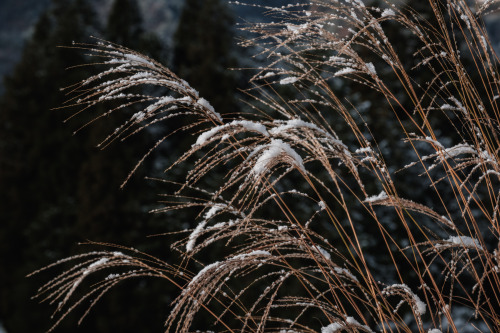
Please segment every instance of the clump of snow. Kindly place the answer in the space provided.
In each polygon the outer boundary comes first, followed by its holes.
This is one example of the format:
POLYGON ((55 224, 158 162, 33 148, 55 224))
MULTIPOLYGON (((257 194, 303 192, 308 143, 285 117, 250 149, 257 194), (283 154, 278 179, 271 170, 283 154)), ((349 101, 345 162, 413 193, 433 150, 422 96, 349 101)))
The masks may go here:
POLYGON ((202 232, 206 225, 208 220, 214 216, 217 212, 225 208, 226 206, 227 205, 219 204, 213 204, 213 206, 205 213, 203 221, 201 221, 189 236, 188 241, 186 245, 186 250, 187 252, 191 252, 194 248, 197 239, 202 232))
POLYGON ((249 257, 262 256, 271 256, 271 253, 267 251, 261 250, 255 250, 249 253, 240 254, 233 257, 230 259, 239 259, 237 260, 245 259, 249 257))
POLYGON ((244 127, 246 130, 258 132, 265 136, 269 136, 269 134, 265 126, 260 123, 244 120, 236 120, 238 121, 234 121, 230 124, 236 124, 244 127))
POLYGON ((331 256, 329 252, 328 252, 324 249, 318 245, 316 245, 312 248, 314 249, 328 260, 332 259, 331 258, 331 256))
POLYGON ((206 99, 202 98, 200 98, 199 100, 198 98, 197 104, 198 104, 209 110, 220 122, 222 122, 222 118, 219 113, 217 113, 213 107, 206 99))
POLYGON ((310 25, 307 23, 305 23, 301 25, 297 25, 289 24, 285 27, 287 27, 287 30, 291 31, 294 34, 298 34, 302 31, 300 30, 308 29, 306 28, 310 25))
POLYGON ((462 14, 460 17, 466 24, 469 30, 470 28, 471 30, 471 24, 467 15, 466 14, 462 14))
POLYGON ((338 71, 333 75, 335 76, 339 76, 349 74, 356 72, 358 71, 350 67, 346 67, 338 71))
POLYGON ((219 132, 232 126, 241 126, 247 130, 257 132, 265 136, 270 136, 265 126, 259 123, 245 120, 235 120, 230 123, 214 127, 198 136, 196 143, 193 145, 201 145, 205 144, 208 140, 219 132))
POLYGON ((440 106, 441 110, 456 110, 456 107, 452 106, 449 104, 444 104, 440 106))
POLYGON ((442 331, 438 329, 434 328, 435 329, 430 329, 429 328, 428 333, 442 333, 442 331))
POLYGON ((452 147, 445 149, 445 153, 450 157, 454 157, 458 155, 465 154, 473 154, 477 153, 476 149, 473 147, 467 144, 459 144, 452 147))
POLYGON ((216 134, 222 129, 228 126, 224 125, 222 126, 218 126, 214 127, 208 131, 204 132, 200 135, 199 135, 195 144, 196 145, 202 145, 206 143, 206 141, 216 134))
POLYGON ((339 323, 332 323, 325 327, 322 327, 321 329, 321 333, 333 333, 337 332, 342 329, 344 325, 343 325, 339 323))
POLYGON ((375 69, 375 65, 374 67, 373 63, 370 62, 365 64, 368 70, 372 75, 376 75, 377 74, 375 69))
POLYGON ((413 292, 410 287, 405 284, 393 284, 393 285, 386 287, 383 292, 388 295, 391 295, 397 293, 393 290, 399 290, 403 291, 411 297, 414 303, 413 306, 412 304, 413 309, 418 316, 421 316, 425 314, 427 305, 414 293, 413 292))
POLYGON ((354 325, 362 327, 367 331, 369 332, 373 332, 367 325, 363 325, 358 322, 355 318, 351 317, 347 317, 346 320, 346 322, 352 325, 354 325))
MULTIPOLYGON (((286 143, 281 140, 277 139, 273 139, 270 144, 266 146, 267 148, 257 160, 254 165, 252 169, 251 173, 257 178, 265 172, 266 172, 270 164, 277 158, 281 155, 285 154, 292 159, 292 164, 305 172, 303 161, 299 154, 294 150, 286 143)), ((261 150, 263 147, 258 147, 255 149, 261 150)))
POLYGON ((105 279, 105 280, 109 280, 114 279, 120 276, 120 274, 109 274, 105 279))
POLYGON ((362 148, 359 148, 354 152, 358 154, 366 153, 369 154, 367 153, 372 153, 373 151, 371 147, 366 147, 362 148))
POLYGON ((109 261, 109 259, 107 258, 102 258, 88 266, 88 269, 94 268, 102 265, 109 261))
POLYGON ((318 204, 320 208, 320 210, 324 210, 326 209, 326 205, 323 201, 319 201, 318 204))
POLYGON ((482 246, 481 245, 478 240, 467 236, 450 236, 445 242, 466 247, 466 248, 470 248, 474 249, 483 250, 482 246))
POLYGON ((124 54, 123 57, 128 60, 137 62, 151 66, 155 66, 151 62, 137 55, 133 54, 124 54))
POLYGON ((325 133, 324 131, 314 124, 309 122, 304 121, 300 119, 292 119, 285 122, 281 125, 277 127, 275 127, 269 130, 270 134, 275 136, 290 129, 304 127, 316 130, 320 132, 325 133))
POLYGON ((300 79, 296 77, 288 77, 286 78, 285 78, 281 80, 280 79, 280 84, 283 85, 292 84, 298 81, 300 79))
POLYGON ((363 201, 369 203, 383 200, 388 199, 388 197, 385 191, 381 191, 378 195, 375 195, 367 198, 363 201))
POLYGON ((149 113, 154 110, 161 106, 172 102, 178 100, 170 96, 164 96, 154 103, 148 106, 144 111, 147 113, 149 113))
POLYGON ((142 121, 145 117, 145 113, 141 111, 140 111, 136 113, 132 116, 132 120, 136 119, 138 121, 142 121))
POLYGON ((197 275, 193 277, 189 283, 188 287, 184 289, 184 292, 190 289, 188 288, 193 285, 199 279, 208 271, 215 267, 215 268, 219 269, 223 267, 222 266, 220 262, 217 261, 204 267, 203 269, 199 271, 197 275))
POLYGON ((338 267, 334 267, 334 270, 337 274, 344 275, 350 278, 351 280, 358 281, 357 277, 353 275, 350 271, 345 268, 338 267))
POLYGON ((153 74, 149 72, 139 72, 129 77, 129 80, 133 80, 140 79, 144 78, 153 77, 153 74))
POLYGON ((396 15, 394 11, 392 9, 388 8, 386 9, 382 12, 381 17, 395 16, 396 15))
POLYGON ((291 119, 286 121, 275 121, 274 123, 280 124, 280 125, 269 130, 269 134, 273 136, 277 136, 281 135, 285 133, 291 129, 298 128, 308 128, 316 131, 324 135, 332 142, 336 145, 341 146, 345 151, 348 156, 347 147, 344 143, 340 140, 334 137, 329 133, 319 127, 313 123, 304 121, 298 118, 295 119, 291 119))
POLYGON ((422 301, 421 300, 418 296, 419 295, 413 294, 413 297, 415 301, 416 305, 416 310, 417 314, 422 315, 424 315, 426 312, 426 304, 422 301))
POLYGON ((432 137, 428 136, 425 139, 426 141, 431 143, 435 145, 441 149, 444 149, 444 146, 438 141, 433 139, 432 137))
POLYGON ((191 252, 193 249, 195 245, 197 239, 203 230, 203 229, 207 223, 207 222, 208 221, 204 220, 200 222, 190 235, 188 241, 186 245, 186 250, 187 252, 191 252))
POLYGON ((213 205, 205 215, 204 217, 206 221, 207 220, 214 216, 217 212, 225 208, 227 206, 220 204, 217 204, 213 205))

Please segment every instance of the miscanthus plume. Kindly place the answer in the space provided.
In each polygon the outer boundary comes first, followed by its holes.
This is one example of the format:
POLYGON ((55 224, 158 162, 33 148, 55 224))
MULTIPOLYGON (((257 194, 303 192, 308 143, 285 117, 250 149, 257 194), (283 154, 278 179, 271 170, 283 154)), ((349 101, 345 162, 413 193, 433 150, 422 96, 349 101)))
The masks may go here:
MULTIPOLYGON (((242 26, 252 37, 243 42, 259 58, 246 92, 248 108, 232 114, 220 114, 190 84, 156 61, 124 47, 99 40, 95 45, 75 44, 92 55, 101 72, 69 88, 71 106, 81 113, 112 101, 114 106, 92 120, 100 121, 133 105, 141 108, 103 141, 101 146, 136 135, 161 122, 187 119, 182 130, 193 143, 170 168, 185 170, 184 183, 156 213, 178 209, 199 209, 199 217, 193 228, 171 246, 179 255, 179 261, 173 263, 116 245, 100 244, 103 249, 64 259, 42 270, 72 264, 40 289, 37 297, 55 304, 55 326, 71 312, 80 312, 83 319, 101 297, 119 283, 132 278, 159 278, 180 288, 165 324, 166 331, 191 332, 202 315, 214 323, 205 331, 244 332, 433 332, 500 332, 499 220, 500 202, 500 125, 498 60, 481 20, 497 1, 425 0, 426 15, 418 11, 414 2, 343 0, 313 0, 305 4, 263 7, 273 21, 242 26), (383 105, 387 127, 360 106, 356 88, 372 107, 383 105), (168 92, 158 97, 136 87, 155 86, 168 92), (203 261, 201 254, 217 246, 225 248, 203 261), (389 147, 405 147, 397 154, 389 147), (401 152, 413 159, 398 158, 401 152)), ((146 147, 145 159, 167 139, 168 134, 152 147, 146 147)))

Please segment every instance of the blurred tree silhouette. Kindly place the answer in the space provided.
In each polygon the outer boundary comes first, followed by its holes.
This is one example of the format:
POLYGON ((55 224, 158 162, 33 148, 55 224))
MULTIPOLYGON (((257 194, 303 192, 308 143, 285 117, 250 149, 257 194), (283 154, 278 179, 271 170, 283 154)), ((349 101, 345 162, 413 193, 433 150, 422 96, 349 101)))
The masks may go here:
POLYGON ((210 102, 219 113, 224 114, 230 112, 235 112, 236 101, 235 88, 237 87, 235 75, 228 68, 236 67, 236 61, 235 38, 233 28, 234 20, 228 7, 219 0, 187 0, 182 11, 178 28, 174 36, 173 65, 174 72, 192 85, 205 98, 210 102))
MULTIPOLYGON (((114 145, 103 153, 94 147, 116 126, 113 122, 101 122, 79 131, 74 139, 71 132, 94 116, 90 114, 68 124, 62 122, 72 114, 64 110, 50 110, 64 103, 65 97, 58 89, 71 85, 89 75, 91 68, 75 70, 65 69, 88 61, 80 50, 57 47, 62 45, 70 46, 72 42, 86 42, 90 35, 100 35, 159 57, 162 51, 159 39, 141 28, 142 19, 136 1, 128 0, 115 2, 104 33, 96 20, 97 15, 85 0, 54 0, 50 9, 42 15, 13 74, 5 79, 5 93, 0 100, 0 157, 0 168, 2 231, 0 235, 0 255, 3 269, 0 274, 0 315, 8 332, 42 332, 49 328, 47 308, 29 300, 35 291, 34 282, 25 279, 26 274, 68 253, 74 253, 77 242, 88 240, 118 242, 128 245, 136 244, 154 231, 151 224, 155 217, 145 214, 144 202, 153 203, 152 197, 137 196, 135 192, 156 193, 137 175, 123 191, 118 187, 138 160, 149 137, 133 138, 125 145, 114 145), (30 320, 25 319, 29 312, 30 320)), ((126 320, 111 324, 106 318, 119 311, 123 314, 127 299, 111 296, 99 308, 101 312, 109 315, 86 321, 77 331, 108 332, 112 329, 118 329, 122 332, 157 330, 162 328, 157 313, 151 311, 151 306, 165 308, 165 298, 154 298, 130 310, 126 320), (156 325, 153 330, 145 321, 156 325), (156 320, 147 320, 154 315, 156 320)), ((131 293, 145 296, 144 285, 134 285, 131 293)), ((162 245, 158 242, 147 243, 148 250, 162 245)), ((151 294, 159 291, 155 288, 148 289, 151 294)))
POLYGON ((73 227, 75 221, 77 177, 80 164, 86 157, 81 145, 74 140, 67 140, 71 135, 71 128, 61 123, 68 116, 58 111, 50 111, 50 108, 60 105, 64 99, 58 89, 89 75, 82 71, 66 72, 65 68, 85 61, 80 51, 59 49, 57 45, 70 45, 73 40, 84 40, 99 28, 94 20, 95 15, 85 1, 54 1, 51 10, 42 15, 31 39, 27 43, 23 54, 12 75, 5 79, 5 93, 1 99, 0 178, 0 209, 2 213, 2 228, 0 249, 3 268, 0 273, 0 284, 3 290, 0 294, 0 316, 5 320, 4 325, 8 332, 39 332, 40 323, 47 323, 47 313, 29 299, 34 290, 26 282, 25 275, 40 265, 58 257, 69 250, 78 239, 73 227), (25 320, 28 312, 31 320, 25 320))

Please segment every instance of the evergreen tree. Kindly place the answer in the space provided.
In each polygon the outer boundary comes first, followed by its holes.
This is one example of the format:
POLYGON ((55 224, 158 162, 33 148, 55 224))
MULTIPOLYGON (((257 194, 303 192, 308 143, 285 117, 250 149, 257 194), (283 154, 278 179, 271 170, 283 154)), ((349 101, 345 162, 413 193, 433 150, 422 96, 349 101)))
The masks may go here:
POLYGON ((82 40, 97 28, 93 19, 95 15, 84 0, 54 1, 52 9, 41 16, 19 62, 11 76, 5 78, 5 92, 0 102, 1 135, 0 140, 0 207, 3 232, 1 236, 0 255, 2 259, 0 305, 0 317, 5 320, 4 325, 8 332, 31 332, 40 331, 40 323, 48 323, 45 313, 30 298, 36 289, 25 278, 26 274, 69 251, 76 240, 74 232, 76 179, 80 162, 85 157, 75 140, 68 140, 73 130, 62 122, 69 115, 59 111, 51 111, 52 107, 60 106, 65 97, 58 90, 83 77, 89 73, 65 71, 66 67, 84 62, 80 51, 57 48, 58 45, 70 45, 73 40, 82 40), (26 320, 27 313, 31 315, 30 320, 26 320))
MULTIPOLYGON (((124 117, 128 117, 137 111, 133 105, 119 111, 122 117, 118 114, 96 121, 83 130, 88 136, 88 143, 86 151, 87 158, 82 163, 78 173, 78 187, 77 228, 79 236, 94 241, 99 241, 129 246, 143 250, 146 244, 148 251, 161 257, 165 255, 162 239, 146 240, 147 236, 165 231, 165 225, 156 215, 148 214, 144 205, 154 203, 157 190, 152 188, 153 184, 144 180, 144 175, 151 175, 151 158, 140 167, 121 190, 120 187, 146 150, 153 145, 153 135, 146 131, 131 137, 122 142, 115 142, 103 149, 96 146, 118 127, 124 117)), ((126 291, 113 293, 104 299, 97 314, 91 319, 99 331, 105 332, 114 331, 127 332, 148 331, 152 332, 162 330, 161 322, 157 318, 166 317, 168 306, 164 298, 157 296, 162 294, 168 296, 169 291, 161 290, 149 282, 145 284, 130 284, 126 291), (131 308, 129 300, 132 296, 138 303, 131 308), (122 320, 108 320, 119 316, 122 320), (152 309, 165 309, 160 311, 152 311, 152 309)), ((142 17, 136 0, 115 0, 111 9, 104 34, 105 38, 111 42, 123 45, 132 49, 138 49, 153 57, 158 57, 161 52, 160 42, 156 36, 146 33, 142 26, 142 17)), ((105 107, 111 109, 118 105, 110 101, 105 107)), ((91 113, 97 113, 101 110, 92 110, 91 113)))
POLYGON ((148 55, 153 58, 160 61, 165 58, 164 49, 158 36, 153 33, 145 31, 143 27, 143 20, 137 0, 115 0, 111 8, 107 21, 105 32, 105 38, 112 42, 141 52, 148 55))
POLYGON ((199 91, 201 96, 207 99, 219 113, 235 112, 236 100, 235 101, 236 78, 229 68, 236 67, 234 46, 235 40, 233 29, 233 18, 227 6, 219 0, 187 0, 182 11, 177 31, 174 36, 174 62, 173 66, 177 74, 188 82, 199 91))
MULTIPOLYGON (((113 242, 134 246, 155 231, 140 207, 141 202, 154 202, 152 198, 142 197, 140 203, 134 195, 135 191, 157 193, 137 186, 145 183, 140 176, 132 179, 126 190, 120 191, 119 186, 139 159, 145 147, 145 140, 128 140, 127 145, 117 144, 101 153, 95 146, 117 125, 106 121, 99 121, 81 130, 72 138, 72 132, 94 116, 94 112, 63 124, 74 110, 50 110, 63 104, 66 98, 59 90, 92 74, 83 70, 66 70, 66 68, 88 62, 81 51, 57 47, 88 40, 90 35, 101 35, 94 9, 84 0, 54 0, 49 11, 42 15, 13 74, 5 79, 5 92, 0 101, 0 206, 2 226, 0 253, 2 268, 0 275, 0 315, 7 332, 41 332, 49 328, 49 309, 29 300, 38 287, 37 282, 24 278, 27 274, 69 254, 82 251, 76 243, 87 240, 113 242), (119 159, 125 162, 118 164, 114 162, 119 159)), ((159 297, 130 309, 126 320, 111 324, 109 320, 116 312, 123 313, 127 299, 111 296, 98 309, 104 316, 89 317, 76 331, 107 332, 113 329, 127 332, 148 330, 148 323, 158 324, 152 332, 162 328, 157 319, 147 320, 153 316, 165 316, 166 312, 151 312, 151 306, 166 308, 165 299, 159 297)), ((112 30, 103 34, 107 38, 141 50, 149 46, 158 57, 159 41, 143 31, 140 26, 141 18, 134 1, 127 1, 130 24, 123 20, 122 6, 115 5, 107 26, 112 30)), ((143 287, 131 290, 140 300, 145 294, 143 287)), ((158 289, 152 288, 152 292, 158 293, 158 289)))
MULTIPOLYGON (((118 242, 122 244, 132 242, 134 227, 139 221, 139 216, 143 216, 137 198, 133 193, 145 184, 141 176, 142 168, 128 183, 124 190, 120 190, 120 186, 125 180, 137 161, 141 158, 148 141, 144 134, 129 139, 125 144, 115 143, 104 149, 97 148, 98 144, 114 131, 120 123, 120 117, 111 117, 94 122, 84 129, 88 136, 88 157, 82 164, 78 174, 78 219, 79 233, 95 241, 118 242), (125 163, 115 164, 116 159, 121 159, 125 163)), ((112 42, 132 48, 143 48, 146 44, 142 41, 148 37, 142 27, 142 17, 136 0, 116 0, 113 4, 106 24, 105 38, 112 42)), ((128 115, 134 112, 133 107, 120 111, 128 115)), ((151 53, 157 52, 157 45, 153 44, 151 53)), ((147 189, 143 188, 141 192, 148 193, 147 189)), ((113 103, 109 103, 108 107, 113 108, 113 103)))
POLYGON ((132 48, 137 45, 139 40, 144 33, 143 26, 142 17, 140 13, 140 8, 135 0, 114 0, 107 22, 106 33, 106 37, 115 43, 132 48))

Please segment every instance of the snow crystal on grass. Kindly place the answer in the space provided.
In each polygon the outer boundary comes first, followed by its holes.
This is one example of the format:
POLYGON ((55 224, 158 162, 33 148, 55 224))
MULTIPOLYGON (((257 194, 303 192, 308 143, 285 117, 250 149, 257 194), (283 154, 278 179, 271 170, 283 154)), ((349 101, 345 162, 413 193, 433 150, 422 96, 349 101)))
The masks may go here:
POLYGON ((470 28, 471 30, 471 24, 467 15, 466 14, 462 14, 460 17, 466 24, 469 30, 470 28))
POLYGON ((105 280, 109 280, 114 279, 120 276, 120 274, 109 274, 105 279, 105 280))
POLYGON ((428 333, 442 333, 442 331, 438 329, 434 328, 435 329, 430 329, 429 328, 428 333))

